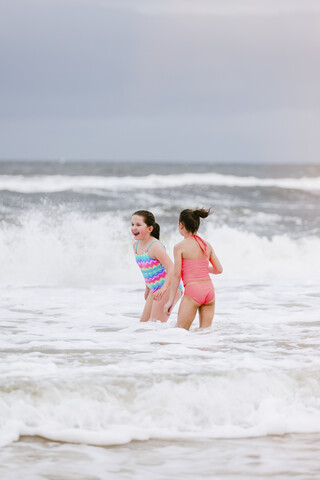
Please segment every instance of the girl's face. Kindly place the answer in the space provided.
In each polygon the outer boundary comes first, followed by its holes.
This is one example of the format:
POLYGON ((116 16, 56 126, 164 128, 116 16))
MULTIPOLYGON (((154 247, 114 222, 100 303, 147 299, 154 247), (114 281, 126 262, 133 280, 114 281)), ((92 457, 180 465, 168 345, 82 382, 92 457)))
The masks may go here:
POLYGON ((138 215, 134 215, 132 216, 131 227, 131 231, 135 239, 140 240, 146 239, 150 236, 153 229, 153 227, 152 226, 148 227, 145 222, 143 217, 142 217, 138 215))

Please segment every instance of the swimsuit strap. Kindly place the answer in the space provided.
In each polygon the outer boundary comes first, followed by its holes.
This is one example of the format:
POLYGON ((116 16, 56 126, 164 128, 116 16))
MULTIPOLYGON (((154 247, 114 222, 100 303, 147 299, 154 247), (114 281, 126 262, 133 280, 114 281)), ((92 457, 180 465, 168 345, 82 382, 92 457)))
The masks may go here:
MULTIPOLYGON (((153 243, 157 242, 161 243, 161 245, 165 248, 164 244, 161 242, 159 241, 161 240, 154 240, 148 247, 146 251, 147 253, 149 249, 153 243)), ((138 239, 135 249, 135 253, 137 253, 138 246, 139 242, 139 241, 138 239)))
POLYGON ((159 240, 155 240, 151 242, 146 250, 147 253, 152 244, 158 241, 159 240))
POLYGON ((146 251, 148 252, 149 249, 153 243, 157 242, 161 243, 161 244, 165 249, 165 247, 161 241, 157 239, 152 242, 151 243, 148 247, 146 251))
POLYGON ((207 257, 209 256, 208 253, 208 247, 205 241, 199 236, 195 234, 196 235, 192 235, 192 236, 196 241, 203 252, 207 257))

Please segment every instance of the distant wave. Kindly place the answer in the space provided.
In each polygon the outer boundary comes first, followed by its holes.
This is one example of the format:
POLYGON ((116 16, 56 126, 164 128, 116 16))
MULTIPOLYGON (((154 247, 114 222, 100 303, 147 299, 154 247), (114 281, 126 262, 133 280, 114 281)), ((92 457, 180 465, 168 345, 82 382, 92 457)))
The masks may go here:
POLYGON ((282 178, 259 178, 251 176, 241 177, 242 176, 224 175, 213 173, 187 173, 176 175, 157 175, 153 174, 145 176, 104 177, 100 176, 61 176, 57 175, 47 176, 0 176, 0 190, 4 190, 23 193, 50 193, 71 190, 128 190, 140 188, 146 189, 163 188, 170 188, 194 185, 205 185, 235 187, 274 187, 284 189, 295 189, 307 191, 320 191, 320 177, 282 178))

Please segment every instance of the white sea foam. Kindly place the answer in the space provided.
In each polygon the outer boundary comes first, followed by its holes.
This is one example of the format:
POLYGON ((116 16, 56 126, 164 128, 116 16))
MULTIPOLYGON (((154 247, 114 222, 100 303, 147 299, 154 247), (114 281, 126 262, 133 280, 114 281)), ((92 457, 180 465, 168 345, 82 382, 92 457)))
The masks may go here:
POLYGON ((270 312, 265 310, 260 321, 255 310, 255 322, 250 324, 246 310, 238 308, 237 299, 231 295, 224 307, 220 304, 215 328, 189 332, 173 329, 174 319, 163 325, 158 323, 142 325, 126 313, 129 308, 137 311, 137 291, 126 291, 126 303, 122 302, 123 290, 114 287, 89 290, 64 290, 48 289, 45 296, 41 296, 41 289, 6 290, 8 305, 19 293, 20 303, 25 308, 9 308, 15 315, 2 329, 1 350, 7 352, 0 366, 0 444, 5 445, 17 440, 22 436, 40 436, 51 440, 99 445, 118 445, 136 440, 160 439, 169 440, 189 440, 223 438, 242 438, 298 432, 320 432, 319 409, 320 385, 318 380, 319 358, 313 350, 317 339, 313 336, 313 345, 303 347, 307 326, 303 323, 291 328, 286 322, 300 318, 292 312, 287 312, 286 321, 278 324, 276 329, 267 322, 270 312), (230 308, 230 302, 237 312, 237 321, 233 325, 218 315, 230 308), (14 325, 16 334, 6 340, 6 334, 14 325), (301 348, 292 350, 297 341, 301 348), (34 302, 37 297, 37 310, 34 302))
POLYGON ((39 436, 53 440, 100 445, 113 445, 127 443, 133 440, 164 439, 168 440, 187 439, 233 438, 302 432, 320 432, 318 409, 319 386, 310 380, 310 386, 303 389, 301 383, 288 374, 239 372, 233 371, 229 378, 227 371, 217 377, 201 378, 194 376, 181 381, 166 379, 151 383, 138 378, 126 379, 119 385, 113 379, 101 378, 97 386, 86 375, 81 379, 68 378, 69 387, 65 384, 51 385, 42 379, 39 386, 30 384, 17 392, 12 391, 1 398, 1 442, 6 445, 24 435, 39 436))
POLYGON ((7 282, 11 284, 35 284, 39 285, 58 284, 68 285, 109 283, 120 282, 125 272, 130 272, 134 275, 136 269, 132 268, 132 253, 130 249, 132 242, 128 227, 120 221, 113 223, 111 215, 105 215, 96 218, 92 218, 76 213, 52 216, 35 212, 31 212, 20 218, 20 225, 7 226, 0 230, 0 257, 2 265, 0 276, 0 282, 7 282))
POLYGON ((283 189, 294 189, 318 192, 320 191, 320 177, 282 178, 259 178, 251 176, 242 176, 225 175, 214 173, 183 173, 178 175, 157 175, 112 177, 92 176, 61 176, 57 175, 43 176, 0 176, 0 190, 5 190, 26 193, 30 193, 43 192, 48 193, 65 191, 70 190, 79 191, 120 190, 166 188, 182 187, 192 185, 205 185, 235 187, 275 187, 283 189))
MULTIPOLYGON (((135 263, 132 250, 132 240, 129 227, 121 218, 115 218, 111 213, 93 217, 85 214, 73 213, 56 214, 55 216, 37 212, 30 212, 20 217, 20 225, 5 225, 0 230, 0 284, 21 285, 25 284, 48 285, 87 285, 123 283, 131 283, 141 278, 135 263)), ((296 279, 298 274, 300 280, 319 280, 320 271, 313 266, 320 262, 320 240, 316 237, 307 237, 293 240, 286 235, 278 235, 271 238, 261 237, 254 233, 223 226, 216 229, 209 219, 202 233, 211 242, 224 266, 226 278, 241 279, 250 279, 254 282, 261 282, 278 279, 296 279)), ((172 257, 173 244, 179 239, 174 231, 162 237, 172 257)))
POLYGON ((235 229, 227 226, 216 229, 209 224, 205 234, 207 239, 211 241, 218 255, 223 261, 225 272, 236 278, 251 278, 253 282, 276 281, 282 279, 291 279, 296 281, 297 277, 301 280, 308 280, 313 281, 319 278, 319 272, 313 265, 320 263, 320 254, 318 250, 320 246, 320 241, 318 237, 314 236, 293 239, 286 235, 275 235, 269 238, 250 232, 235 229))

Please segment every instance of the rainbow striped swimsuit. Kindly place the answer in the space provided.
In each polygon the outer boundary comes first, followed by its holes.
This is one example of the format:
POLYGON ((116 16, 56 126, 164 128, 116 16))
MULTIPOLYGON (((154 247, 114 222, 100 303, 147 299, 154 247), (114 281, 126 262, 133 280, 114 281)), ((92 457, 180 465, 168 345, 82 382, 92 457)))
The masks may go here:
MULTIPOLYGON (((159 261, 159 260, 150 257, 148 251, 151 245, 155 242, 160 240, 154 240, 148 247, 145 253, 138 255, 137 252, 139 241, 137 243, 135 250, 136 261, 140 269, 145 280, 146 286, 154 292, 162 287, 165 281, 167 273, 165 269, 159 261)), ((165 245, 160 242, 163 246, 165 245)))

